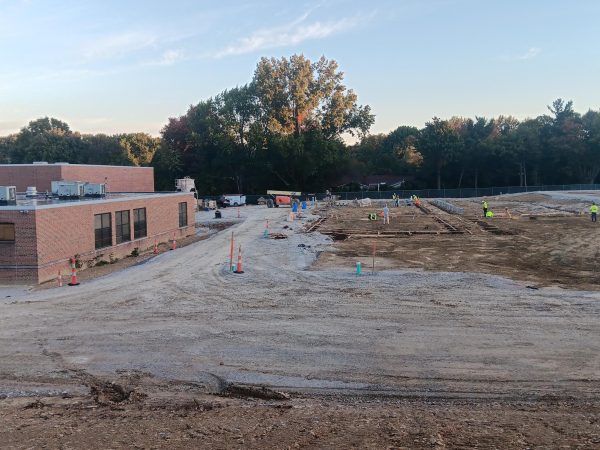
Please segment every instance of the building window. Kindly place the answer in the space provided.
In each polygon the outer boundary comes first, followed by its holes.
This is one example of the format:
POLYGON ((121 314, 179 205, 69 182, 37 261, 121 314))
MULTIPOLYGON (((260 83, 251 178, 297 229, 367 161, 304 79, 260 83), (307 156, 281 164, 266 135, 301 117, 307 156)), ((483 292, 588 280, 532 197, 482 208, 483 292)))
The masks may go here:
POLYGON ((13 223, 0 223, 0 242, 14 242, 15 240, 15 224, 13 223))
POLYGON ((112 246, 112 234, 111 213, 105 213, 103 214, 97 214, 94 216, 95 228, 95 248, 97 249, 112 246))
POLYGON ((184 227, 188 225, 187 208, 187 202, 180 202, 179 205, 179 227, 184 227))
POLYGON ((147 236, 146 210, 146 208, 139 208, 133 210, 134 214, 134 239, 142 238, 147 236))
POLYGON ((130 221, 130 210, 125 210, 123 211, 116 211, 116 243, 119 244, 131 240, 130 221))

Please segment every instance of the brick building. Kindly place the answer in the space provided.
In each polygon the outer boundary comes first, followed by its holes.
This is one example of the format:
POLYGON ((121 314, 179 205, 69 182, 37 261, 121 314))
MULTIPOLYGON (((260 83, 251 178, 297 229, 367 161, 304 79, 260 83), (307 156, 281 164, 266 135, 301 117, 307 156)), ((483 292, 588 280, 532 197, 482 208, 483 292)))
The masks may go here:
POLYGON ((56 278, 59 270, 66 276, 70 272, 69 258, 76 255, 83 269, 101 261, 128 256, 137 248, 140 252, 153 247, 155 242, 166 242, 175 235, 178 239, 195 233, 195 199, 192 193, 151 193, 147 194, 110 194, 108 198, 69 201, 54 199, 28 199, 18 200, 16 205, 0 206, 0 283, 39 283, 56 278))
POLYGON ((154 169, 150 167, 91 165, 60 163, 48 164, 43 162, 33 164, 0 164, 0 186, 16 186, 18 192, 25 192, 28 186, 35 186, 38 192, 51 191, 51 182, 64 180, 71 181, 86 181, 92 183, 107 183, 107 192, 154 192, 154 169))

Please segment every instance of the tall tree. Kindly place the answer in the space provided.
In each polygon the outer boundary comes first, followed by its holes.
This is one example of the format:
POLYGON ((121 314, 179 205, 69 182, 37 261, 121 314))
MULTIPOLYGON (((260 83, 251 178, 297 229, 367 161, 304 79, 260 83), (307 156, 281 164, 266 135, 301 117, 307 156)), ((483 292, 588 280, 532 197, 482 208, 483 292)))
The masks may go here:
POLYGON ((459 133, 453 128, 449 122, 438 118, 434 117, 432 121, 426 123, 425 127, 422 131, 418 143, 418 150, 423 155, 425 162, 430 164, 435 172, 437 188, 441 190, 441 178, 442 170, 451 159, 457 148, 461 145, 461 141, 459 133))
POLYGON ((257 97, 263 113, 262 118, 268 130, 274 133, 300 135, 309 129, 320 128, 325 137, 336 137, 345 132, 364 136, 375 120, 368 106, 358 106, 357 95, 342 84, 344 73, 339 71, 337 62, 323 57, 313 63, 302 55, 294 55, 288 58, 262 58, 255 71, 253 81, 257 97))
POLYGON ((140 166, 148 166, 151 162, 154 155, 160 146, 161 140, 160 138, 155 138, 146 133, 131 133, 120 136, 119 143, 123 148, 129 160, 133 165, 140 166))

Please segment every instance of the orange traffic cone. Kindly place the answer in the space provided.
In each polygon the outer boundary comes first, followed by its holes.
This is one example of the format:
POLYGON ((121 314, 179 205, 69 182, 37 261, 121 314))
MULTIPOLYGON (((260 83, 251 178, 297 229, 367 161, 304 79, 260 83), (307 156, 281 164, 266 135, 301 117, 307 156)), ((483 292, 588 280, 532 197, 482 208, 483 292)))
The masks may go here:
POLYGON ((77 280, 76 263, 76 262, 75 258, 71 258, 71 282, 67 284, 70 286, 76 286, 80 284, 77 280))
POLYGON ((242 268, 242 249, 240 244, 238 255, 238 260, 235 273, 238 274, 243 274, 244 272, 242 268))
POLYGON ((175 250, 177 246, 175 237, 175 233, 173 233, 172 247, 171 250, 175 250))
POLYGON ((153 252, 155 255, 158 254, 158 248, 157 241, 155 241, 154 245, 153 252))

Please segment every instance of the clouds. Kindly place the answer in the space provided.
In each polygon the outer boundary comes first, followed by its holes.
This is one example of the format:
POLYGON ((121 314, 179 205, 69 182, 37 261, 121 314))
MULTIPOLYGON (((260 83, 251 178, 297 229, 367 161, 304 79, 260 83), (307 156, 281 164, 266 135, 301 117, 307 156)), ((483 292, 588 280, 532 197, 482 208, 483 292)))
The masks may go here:
POLYGON ((109 59, 122 56, 144 49, 151 47, 157 43, 157 36, 151 33, 142 31, 127 31, 125 32, 119 32, 103 36, 87 43, 83 46, 82 53, 86 60, 109 59))
POLYGON ((158 60, 152 62, 152 64, 162 66, 169 66, 174 64, 185 59, 185 52, 180 49, 170 49, 163 52, 161 56, 158 60))
POLYGON ((300 44, 305 41, 312 40, 323 39, 336 34, 347 31, 357 26, 360 23, 356 17, 348 17, 324 22, 318 21, 307 23, 309 13, 306 13, 298 19, 290 23, 272 28, 260 29, 252 33, 248 36, 240 38, 235 42, 222 49, 215 52, 213 56, 220 58, 227 56, 247 54, 263 50, 300 44))
POLYGON ((540 48, 534 47, 530 47, 527 52, 517 57, 516 59, 521 60, 528 60, 532 59, 536 57, 540 54, 541 50, 540 48))
POLYGON ((534 59, 540 55, 542 49, 538 47, 531 47, 523 53, 519 54, 505 55, 498 57, 498 61, 509 62, 515 62, 519 61, 526 62, 534 59))

